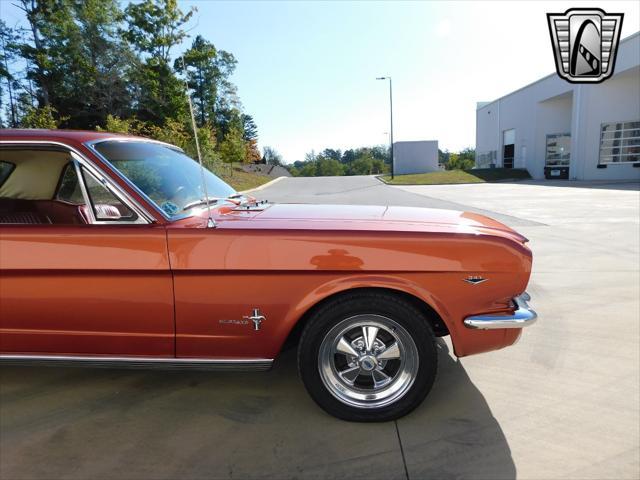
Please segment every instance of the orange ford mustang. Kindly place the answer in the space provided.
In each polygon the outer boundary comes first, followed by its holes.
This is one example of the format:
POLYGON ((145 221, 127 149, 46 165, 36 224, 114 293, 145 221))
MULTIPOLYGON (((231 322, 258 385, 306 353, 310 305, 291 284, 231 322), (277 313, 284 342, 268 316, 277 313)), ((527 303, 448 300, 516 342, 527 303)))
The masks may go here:
POLYGON ((0 357, 4 362, 37 364, 226 369, 268 369, 288 338, 298 342, 299 373, 312 398, 324 409, 339 418, 362 421, 383 421, 405 415, 422 401, 433 385, 437 365, 435 337, 449 335, 458 357, 511 346, 537 315, 528 307, 526 289, 533 259, 525 238, 503 224, 474 213, 399 207, 271 204, 244 197, 174 146, 141 138, 94 132, 3 130, 0 135, 0 357))

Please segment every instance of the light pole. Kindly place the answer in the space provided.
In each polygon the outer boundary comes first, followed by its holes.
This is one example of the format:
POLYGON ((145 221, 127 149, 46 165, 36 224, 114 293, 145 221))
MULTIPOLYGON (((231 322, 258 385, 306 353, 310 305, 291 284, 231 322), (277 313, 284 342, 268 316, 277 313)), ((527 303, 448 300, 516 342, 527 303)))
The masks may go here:
POLYGON ((377 77, 376 80, 389 80, 389 89, 390 111, 390 146, 391 168, 391 179, 394 179, 394 157, 393 134, 393 113, 392 90, 392 80, 390 76, 385 77, 377 77))

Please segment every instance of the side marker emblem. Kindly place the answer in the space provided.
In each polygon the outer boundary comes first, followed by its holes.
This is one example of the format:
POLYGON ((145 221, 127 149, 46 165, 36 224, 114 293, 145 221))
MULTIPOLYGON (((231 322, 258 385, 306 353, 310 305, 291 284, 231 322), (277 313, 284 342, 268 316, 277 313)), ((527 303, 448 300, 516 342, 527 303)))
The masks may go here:
POLYGON ((463 280, 469 284, 476 285, 482 283, 489 280, 480 276, 470 276, 463 280))

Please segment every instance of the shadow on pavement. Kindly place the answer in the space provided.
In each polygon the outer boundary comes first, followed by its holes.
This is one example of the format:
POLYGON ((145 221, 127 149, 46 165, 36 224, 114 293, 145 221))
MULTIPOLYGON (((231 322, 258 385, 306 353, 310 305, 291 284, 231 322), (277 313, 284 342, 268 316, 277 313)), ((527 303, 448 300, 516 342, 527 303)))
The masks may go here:
MULTIPOLYGON (((311 401, 297 377, 295 350, 285 351, 270 373, 247 373, 170 372, 28 367, 3 367, 0 373, 0 478, 16 478, 335 478, 404 479, 405 467, 394 421, 380 424, 360 424, 344 422, 328 416, 311 401)), ((398 423, 410 478, 515 478, 515 469, 505 437, 478 389, 471 382, 461 365, 445 351, 442 347, 440 370, 436 385, 424 404, 398 423)))
POLYGON ((473 384, 460 361, 451 356, 445 341, 440 338, 438 344, 440 348, 438 377, 432 391, 425 401, 415 412, 397 421, 410 478, 467 479, 516 479, 516 470, 506 438, 499 424, 492 414, 490 408, 479 389, 473 384))

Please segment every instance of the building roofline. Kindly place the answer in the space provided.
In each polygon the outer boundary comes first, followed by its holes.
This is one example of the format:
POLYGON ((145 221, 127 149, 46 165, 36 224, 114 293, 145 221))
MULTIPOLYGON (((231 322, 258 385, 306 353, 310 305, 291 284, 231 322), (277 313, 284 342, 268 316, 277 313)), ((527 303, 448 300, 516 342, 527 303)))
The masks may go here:
MULTIPOLYGON (((512 95, 528 88, 549 78, 557 75, 557 71, 547 75, 526 85, 495 99, 491 101, 485 102, 476 102, 477 106, 476 111, 480 110, 503 99, 512 95), (477 105, 483 103, 482 107, 477 105)), ((624 43, 633 39, 636 37, 640 36, 640 30, 626 37, 619 42, 618 49, 620 44, 624 43)), ((568 87, 573 89, 573 86, 568 87)))

